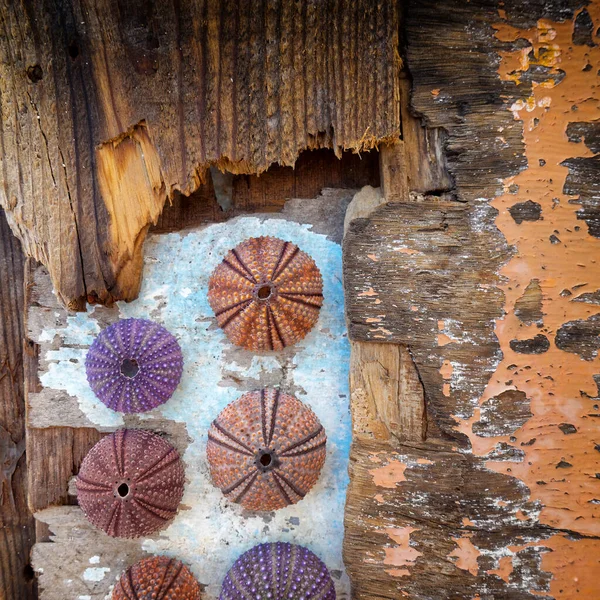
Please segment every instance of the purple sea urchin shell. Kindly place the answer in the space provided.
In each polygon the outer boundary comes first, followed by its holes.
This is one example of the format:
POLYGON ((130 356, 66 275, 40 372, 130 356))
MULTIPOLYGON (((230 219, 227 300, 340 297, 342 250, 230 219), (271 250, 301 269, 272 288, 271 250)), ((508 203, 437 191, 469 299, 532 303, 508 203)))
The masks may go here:
POLYGON ((219 600, 245 600, 249 598, 261 600, 335 600, 336 596, 334 584, 326 566, 316 555, 304 547, 287 543, 278 542, 255 546, 238 558, 224 580, 219 600))
POLYGON ((200 600, 200 586, 190 571, 181 561, 164 556, 157 556, 144 559, 136 563, 124 572, 114 589, 111 600, 200 600))
POLYGON ((220 326, 232 343, 253 351, 280 350, 303 339, 317 322, 323 301, 323 286, 321 273, 312 258, 292 243, 273 237, 249 238, 230 251, 212 274, 209 283, 208 299, 220 326))
POLYGON ((161 437, 148 431, 124 429, 116 432, 104 438, 89 451, 82 463, 76 484, 78 502, 87 518, 96 526, 114 537, 134 538, 150 534, 164 527, 175 515, 183 494, 185 477, 183 466, 177 451, 161 437))
POLYGON ((208 433, 207 454, 212 480, 228 498, 249 510, 260 511, 276 510, 297 502, 305 496, 317 481, 326 456, 326 437, 325 430, 312 410, 294 397, 272 389, 247 393, 227 406, 213 422, 208 433))
POLYGON ((85 363, 88 382, 97 396, 105 405, 114 410, 126 413, 146 412, 166 402, 174 392, 181 378, 183 367, 183 359, 181 349, 175 337, 163 327, 148 320, 131 318, 117 322, 103 330, 94 341, 87 354, 85 363))

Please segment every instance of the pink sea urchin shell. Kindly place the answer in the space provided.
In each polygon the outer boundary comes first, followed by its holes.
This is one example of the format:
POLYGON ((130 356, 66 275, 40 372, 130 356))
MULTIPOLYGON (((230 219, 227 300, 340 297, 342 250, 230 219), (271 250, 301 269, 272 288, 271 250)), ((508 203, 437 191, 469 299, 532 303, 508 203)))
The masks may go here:
POLYGON ((112 595, 112 600, 200 600, 200 586, 190 571, 181 561, 164 556, 157 556, 144 559, 135 564, 125 571, 116 585, 112 595))
POLYGON ((175 515, 184 491, 184 469, 177 451, 161 437, 148 431, 122 429, 104 438, 91 449, 82 463, 76 484, 78 502, 87 518, 96 526, 114 537, 133 538, 150 534, 164 527, 175 515))
POLYGON ((183 367, 183 359, 181 349, 175 337, 159 324, 146 320, 133 318, 120 321, 104 329, 94 341, 87 354, 85 363, 88 382, 99 399, 111 409, 126 413, 135 413, 148 411, 166 402, 174 392, 181 378, 183 367))
POLYGON ((208 433, 207 453, 212 480, 228 498, 250 510, 259 511, 275 510, 297 502, 305 496, 317 481, 326 456, 326 435, 323 427, 311 409, 294 397, 275 390, 263 390, 246 394, 226 407, 213 422, 208 433))
POLYGON ((279 350, 304 338, 317 322, 323 299, 323 288, 321 274, 312 258, 298 248, 295 244, 272 237, 249 238, 228 252, 222 263, 214 270, 209 282, 208 299, 220 325, 232 343, 253 351, 279 350))
POLYGON ((275 600, 336 600, 336 594, 333 581, 325 564, 313 553, 304 547, 287 543, 278 542, 258 545, 250 549, 237 559, 223 582, 220 600, 270 599, 275 600))

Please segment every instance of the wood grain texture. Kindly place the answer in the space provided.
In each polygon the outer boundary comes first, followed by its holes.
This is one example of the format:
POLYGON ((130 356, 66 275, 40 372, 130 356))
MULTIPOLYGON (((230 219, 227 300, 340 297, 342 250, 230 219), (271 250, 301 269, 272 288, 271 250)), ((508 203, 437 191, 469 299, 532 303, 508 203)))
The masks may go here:
POLYGON ((292 166, 303 149, 333 148, 339 157, 344 149, 364 152, 383 140, 398 139, 400 123, 397 91, 398 6, 391 0, 334 0, 291 3, 271 0, 250 3, 233 0, 165 3, 112 0, 95 0, 81 3, 64 0, 24 1, 0 5, 0 111, 2 118, 0 153, 2 157, 0 202, 7 210, 11 228, 22 241, 25 252, 47 266, 61 301, 74 309, 82 309, 86 299, 107 303, 119 298, 132 299, 138 288, 140 251, 147 226, 157 221, 163 202, 178 192, 188 196, 205 181, 210 164, 234 173, 257 174, 274 164, 292 166))
POLYGON ((479 231, 472 226, 494 211, 484 206, 476 207, 431 196, 416 196, 414 202, 390 202, 379 208, 367 219, 353 220, 344 240, 344 272, 347 294, 346 303, 351 339, 408 345, 426 390, 428 409, 438 425, 450 436, 461 438, 453 429, 455 414, 469 409, 473 397, 482 394, 489 378, 500 358, 498 343, 494 333, 494 319, 501 316, 501 293, 494 287, 499 281, 497 271, 508 255, 508 248, 499 236, 483 226, 479 231), (452 386, 452 402, 449 390, 452 386))
POLYGON ((407 347, 393 344, 366 342, 351 342, 350 375, 351 403, 354 439, 364 436, 387 440, 393 435, 400 440, 420 441, 425 438, 427 426, 423 387, 407 347))
POLYGON ((302 200, 316 198, 324 188, 353 189, 368 185, 376 187, 380 185, 378 154, 376 150, 357 154, 345 151, 339 160, 332 150, 303 151, 299 156, 294 167, 274 165, 259 175, 233 175, 230 207, 221 207, 217 200, 211 175, 195 192, 187 196, 176 191, 170 202, 165 205, 156 224, 150 227, 151 232, 162 233, 225 220, 242 214, 280 212, 290 198, 302 200))
POLYGON ((11 233, 3 212, 0 208, 0 457, 0 598, 7 600, 29 600, 37 597, 37 588, 29 562, 31 549, 35 541, 35 528, 33 518, 27 507, 27 474, 25 450, 25 410, 23 368, 24 325, 23 320, 24 301, 23 284, 25 259, 18 241, 11 233))
POLYGON ((400 175, 412 150, 406 140, 396 168, 381 168, 387 203, 351 224, 344 242, 344 272, 350 333, 354 344, 386 343, 409 348, 422 383, 427 409, 427 439, 420 443, 382 437, 374 402, 365 432, 355 429, 346 515, 345 555, 356 598, 562 598, 596 598, 599 551, 596 423, 598 414, 597 311, 596 163, 593 120, 597 119, 597 29, 600 18, 599 2, 486 1, 440 3, 409 1, 403 15, 408 66, 412 80, 412 106, 430 128, 444 128, 446 162, 454 183, 450 188, 408 183, 400 175))
MULTIPOLYGON (((54 505, 68 504, 72 501, 69 497, 68 488, 70 478, 78 472, 81 462, 89 450, 102 436, 96 429, 79 427, 64 427, 34 428, 28 422, 26 443, 28 494, 26 499, 32 513, 54 505)), ((27 316, 24 326, 25 331, 29 331, 30 324, 29 309, 33 304, 43 307, 40 303, 41 297, 51 295, 51 283, 46 271, 46 283, 41 292, 36 286, 36 272, 38 281, 42 279, 40 271, 45 269, 29 258, 25 271, 25 281, 27 316)), ((25 396, 29 420, 31 396, 43 390, 39 380, 39 346, 28 338, 24 360, 25 396)), ((44 307, 47 314, 53 314, 57 300, 53 296, 53 305, 44 307)))

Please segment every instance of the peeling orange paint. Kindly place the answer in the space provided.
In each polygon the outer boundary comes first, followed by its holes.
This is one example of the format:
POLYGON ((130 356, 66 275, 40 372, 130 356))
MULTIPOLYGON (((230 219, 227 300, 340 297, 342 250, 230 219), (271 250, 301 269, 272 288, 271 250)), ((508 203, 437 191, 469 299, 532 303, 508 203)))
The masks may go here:
POLYGON ((438 334, 437 336, 437 340, 438 346, 444 346, 454 341, 448 336, 444 334, 438 334))
POLYGON ((385 572, 392 576, 397 577, 403 577, 408 576, 410 575, 410 571, 406 569, 387 569, 385 572))
POLYGON ((369 471, 372 474, 373 480, 376 486, 385 488, 394 489, 398 484, 406 480, 404 473, 408 465, 398 460, 391 460, 388 464, 369 471))
POLYGON ((448 556, 457 558, 456 563, 457 568, 470 572, 474 576, 478 574, 479 570, 477 559, 481 554, 477 547, 475 547, 471 540, 471 535, 469 534, 458 538, 451 538, 457 543, 457 547, 448 556))
POLYGON ((358 294, 359 297, 366 297, 377 296, 378 294, 371 286, 369 289, 358 294))
POLYGON ((446 323, 442 320, 438 320, 438 330, 441 332, 437 336, 437 342, 438 346, 444 346, 451 343, 460 341, 450 336, 445 333, 443 333, 446 327, 446 323))
POLYGON ((422 254, 422 253, 416 250, 404 247, 398 247, 393 249, 393 251, 408 255, 422 254))
MULTIPOLYGON (((383 327, 378 327, 378 328, 370 330, 373 334, 380 333, 385 334, 385 336, 393 335, 392 334, 392 332, 388 330, 383 327)), ((383 336, 377 336, 377 335, 373 337, 385 337, 383 336)))
POLYGON ((379 259, 376 255, 372 254, 368 254, 367 257, 373 261, 378 263, 379 259))
POLYGON ((554 536, 543 543, 552 551, 543 554, 541 568, 554 574, 551 583, 551 593, 554 598, 559 599, 573 598, 598 599, 600 592, 600 584, 599 580, 600 568, 600 558, 599 543, 597 539, 569 539, 563 534, 554 536))
POLYGON ((454 370, 450 361, 446 359, 443 363, 439 371, 442 376, 444 380, 443 387, 442 391, 444 396, 449 397, 451 392, 450 379, 454 370))
POLYGON ((522 512, 521 510, 517 510, 515 514, 515 516, 518 520, 522 521, 526 521, 529 520, 529 517, 522 512))
POLYGON ((497 569, 487 571, 488 574, 496 575, 502 579, 507 583, 509 583, 509 578, 513 571, 512 554, 510 555, 501 557, 499 561, 499 565, 497 569))
MULTIPOLYGON (((469 437, 474 454, 485 456, 501 442, 525 452, 522 462, 486 461, 487 468, 521 479, 530 491, 530 500, 541 506, 539 524, 590 536, 600 536, 600 512, 598 478, 600 454, 595 446, 600 442, 597 401, 589 400, 598 394, 593 375, 600 373, 599 359, 585 360, 577 354, 559 350, 553 341, 562 324, 599 313, 598 306, 572 301, 573 289, 592 291, 600 289, 600 240, 589 235, 586 223, 576 217, 580 206, 569 202, 576 198, 562 193, 569 169, 560 164, 568 158, 594 156, 585 144, 569 142, 566 133, 568 123, 597 121, 600 111, 600 89, 597 72, 600 61, 600 46, 573 45, 574 20, 557 23, 540 20, 535 27, 524 30, 501 23, 494 25, 499 41, 528 40, 519 50, 501 53, 500 78, 525 87, 523 73, 533 65, 548 68, 548 80, 532 84, 531 93, 510 106, 516 120, 522 121, 528 168, 504 181, 504 193, 491 202, 499 212, 495 223, 517 252, 499 273, 504 279, 505 317, 497 320, 495 330, 503 356, 478 405, 508 389, 522 390, 530 401, 531 418, 509 435, 482 438, 473 433, 472 425, 481 418, 478 408, 470 419, 457 418, 457 429, 469 437), (514 312, 515 304, 531 281, 537 279, 542 292, 543 323, 524 324, 514 312), (538 335, 546 336, 550 348, 534 355, 516 353, 510 346, 511 340, 531 339, 538 335), (542 218, 517 223, 508 210, 516 204, 532 201, 540 205, 542 218), (567 424, 573 428, 568 435, 558 426, 567 424)), ((543 554, 542 569, 552 573, 551 596, 558 598, 599 598, 600 539, 570 539, 559 533, 539 544, 551 550, 543 554)), ((512 555, 501 557, 497 570, 489 571, 508 582, 512 567, 512 555)), ((586 6, 597 31, 600 26, 600 2, 596 1, 586 6)), ((445 362, 441 370, 445 393, 452 366, 445 362)), ((531 519, 517 510, 515 519, 531 519)))
MULTIPOLYGON (((410 546, 410 534, 419 529, 408 526, 406 527, 394 527, 386 528, 385 532, 397 545, 393 547, 385 547, 385 553, 384 564, 396 567, 403 567, 413 565, 417 558, 423 554, 410 546)), ((403 576, 411 573, 403 568, 398 576, 403 576)))
MULTIPOLYGON (((508 546, 506 549, 507 555, 501 557, 498 563, 498 568, 486 571, 489 574, 496 575, 508 583, 510 582, 510 577, 513 571, 514 566, 513 561, 514 556, 526 548, 535 546, 545 548, 547 544, 543 543, 533 542, 529 542, 521 545, 508 546)), ((535 595, 538 592, 531 590, 535 595)))

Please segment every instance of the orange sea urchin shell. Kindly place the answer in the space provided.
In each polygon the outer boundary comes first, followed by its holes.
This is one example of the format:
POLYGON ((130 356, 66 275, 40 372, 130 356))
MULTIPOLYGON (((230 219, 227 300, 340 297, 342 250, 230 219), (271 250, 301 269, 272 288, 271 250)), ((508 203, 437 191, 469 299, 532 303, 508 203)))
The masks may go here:
POLYGON ((246 240, 230 251, 213 273, 209 282, 208 299, 220 325, 232 343, 253 351, 280 350, 304 338, 316 323, 323 300, 323 288, 321 274, 312 258, 298 248, 295 244, 271 237, 259 237, 246 240))
POLYGON ((200 586, 188 568, 178 560, 163 556, 156 556, 139 561, 123 573, 112 594, 112 600, 200 600, 200 586))
POLYGON ((263 390, 245 394, 225 408, 211 425, 208 435, 207 454, 213 482, 228 498, 249 510, 260 511, 275 510, 297 502, 303 498, 317 481, 326 456, 326 435, 323 427, 311 409, 294 397, 275 390, 263 390))
POLYGON ((178 453, 171 445, 160 436, 144 430, 120 430, 99 441, 84 458, 77 480, 77 496, 79 504, 87 518, 96 526, 112 536, 132 538, 150 534, 164 527, 175 515, 184 491, 184 469, 178 453))

